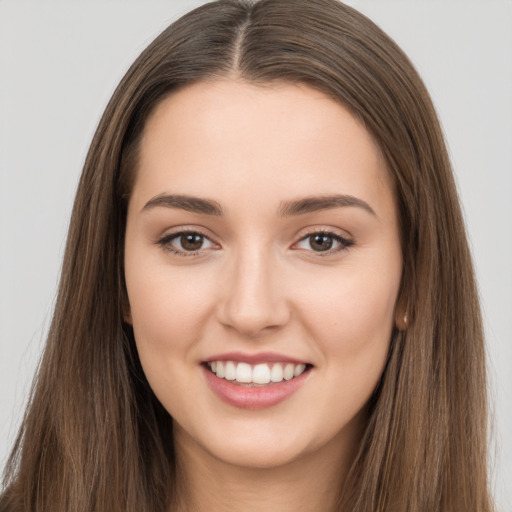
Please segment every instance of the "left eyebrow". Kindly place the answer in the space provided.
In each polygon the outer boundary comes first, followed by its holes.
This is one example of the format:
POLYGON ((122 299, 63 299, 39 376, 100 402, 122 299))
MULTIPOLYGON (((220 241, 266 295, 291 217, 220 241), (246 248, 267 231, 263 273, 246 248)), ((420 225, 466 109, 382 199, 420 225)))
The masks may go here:
POLYGON ((280 216, 292 216, 315 212, 317 211, 342 207, 358 207, 377 217, 375 212, 368 203, 356 197, 349 195, 338 195, 316 196, 307 197, 294 201, 290 201, 282 202, 279 209, 280 216))

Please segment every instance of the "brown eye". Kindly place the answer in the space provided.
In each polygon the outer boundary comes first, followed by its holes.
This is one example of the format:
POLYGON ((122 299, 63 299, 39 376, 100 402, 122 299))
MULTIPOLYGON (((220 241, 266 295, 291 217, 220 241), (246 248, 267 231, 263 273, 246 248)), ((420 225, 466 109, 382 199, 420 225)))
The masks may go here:
POLYGON ((204 242, 204 236, 196 233, 185 233, 180 236, 179 241, 182 249, 186 251, 197 251, 201 249, 204 242))
POLYGON ((329 232, 320 232, 312 233, 301 239, 294 247, 298 249, 310 251, 317 253, 324 253, 331 254, 339 252, 353 245, 353 242, 342 237, 335 233, 329 232))
POLYGON ((197 254, 206 250, 218 248, 208 237, 198 232, 190 231, 183 231, 166 236, 157 242, 161 247, 168 251, 180 256, 194 256, 196 252, 197 254))
POLYGON ((322 251, 326 251, 331 249, 334 241, 332 236, 327 235, 319 233, 320 234, 314 234, 309 237, 310 241, 310 245, 313 250, 321 252, 322 251))

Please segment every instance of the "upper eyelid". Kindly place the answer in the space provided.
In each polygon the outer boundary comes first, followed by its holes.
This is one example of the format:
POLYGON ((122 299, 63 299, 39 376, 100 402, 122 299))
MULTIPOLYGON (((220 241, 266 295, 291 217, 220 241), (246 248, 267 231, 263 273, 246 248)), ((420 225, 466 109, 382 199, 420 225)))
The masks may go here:
MULTIPOLYGON (((295 240, 292 244, 292 246, 296 244, 310 236, 317 234, 325 234, 341 240, 347 242, 347 246, 355 244, 352 236, 344 230, 332 228, 311 226, 307 228, 303 228, 302 233, 296 233, 295 240), (338 231, 343 231, 347 234, 342 234, 338 231)), ((183 234, 192 233, 202 236, 214 244, 220 246, 221 244, 214 239, 217 238, 205 233, 206 232, 202 228, 193 226, 189 227, 183 226, 179 226, 172 229, 172 231, 158 237, 156 241, 157 244, 174 239, 183 234)))
MULTIPOLYGON (((201 232, 197 231, 191 231, 183 230, 174 233, 170 233, 159 238, 160 239, 156 242, 161 244, 164 243, 168 243, 174 240, 179 238, 184 235, 190 234, 194 234, 199 235, 209 242, 213 245, 217 246, 221 245, 216 242, 209 236, 201 232)), ((199 251, 203 249, 199 249, 199 251)))
POLYGON ((314 231, 304 235, 300 238, 295 243, 302 241, 314 235, 323 235, 332 237, 334 239, 341 240, 351 244, 353 243, 353 240, 349 239, 349 238, 334 232, 328 231, 314 231))
POLYGON ((205 230, 199 227, 195 227, 177 226, 169 231, 165 229, 164 234, 158 236, 156 240, 157 243, 165 239, 171 239, 183 234, 187 234, 191 233, 194 234, 198 234, 206 238, 212 242, 217 243, 211 235, 206 233, 205 230))
POLYGON ((189 251, 173 246, 172 241, 185 234, 195 234, 199 235, 210 242, 214 246, 220 246, 213 239, 196 229, 179 229, 179 230, 166 234, 158 238, 155 244, 163 250, 167 252, 173 253, 177 256, 182 257, 191 257, 199 255, 199 254, 212 249, 212 247, 198 249, 194 251, 189 251))
POLYGON ((347 231, 340 228, 317 226, 311 226, 311 227, 300 229, 296 236, 299 236, 298 241, 302 240, 307 237, 316 234, 324 234, 329 235, 340 238, 349 242, 354 243, 354 236, 347 231))
MULTIPOLYGON (((339 243, 343 249, 345 249, 354 245, 354 241, 345 237, 332 232, 328 232, 316 231, 318 232, 313 232, 303 236, 292 245, 292 247, 296 245, 310 237, 317 234, 329 236, 339 243)), ((331 252, 335 252, 340 249, 330 249, 323 252, 326 254, 331 252)), ((318 252, 317 250, 312 252, 318 252)))

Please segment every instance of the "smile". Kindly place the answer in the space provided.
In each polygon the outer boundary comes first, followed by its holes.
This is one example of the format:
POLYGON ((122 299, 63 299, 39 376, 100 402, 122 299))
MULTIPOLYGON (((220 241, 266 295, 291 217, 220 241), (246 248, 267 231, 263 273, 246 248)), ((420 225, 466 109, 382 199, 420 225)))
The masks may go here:
POLYGON ((266 385, 272 383, 279 383, 283 381, 289 381, 303 374, 307 367, 307 364, 298 364, 282 362, 263 363, 252 365, 245 362, 227 361, 211 361, 206 363, 207 367, 219 378, 235 382, 241 384, 266 385))
POLYGON ((301 361, 291 361, 286 357, 268 353, 254 356, 238 356, 234 354, 219 356, 203 362, 201 366, 209 388, 224 402, 236 408, 255 410, 262 409, 274 406, 290 398, 308 381, 314 365, 301 361))

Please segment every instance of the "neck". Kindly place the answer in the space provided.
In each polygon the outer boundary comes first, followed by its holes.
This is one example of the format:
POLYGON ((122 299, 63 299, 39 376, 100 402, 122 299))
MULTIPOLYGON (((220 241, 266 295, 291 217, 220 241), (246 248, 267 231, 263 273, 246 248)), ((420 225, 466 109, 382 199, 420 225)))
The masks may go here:
POLYGON ((320 510, 324 512, 335 512, 344 481, 355 455, 358 443, 347 446, 336 438, 312 454, 306 454, 282 466, 260 468, 235 466, 218 459, 201 448, 183 432, 175 432, 180 441, 176 443, 177 458, 180 476, 179 489, 180 503, 177 512, 253 512, 308 512, 320 510))

